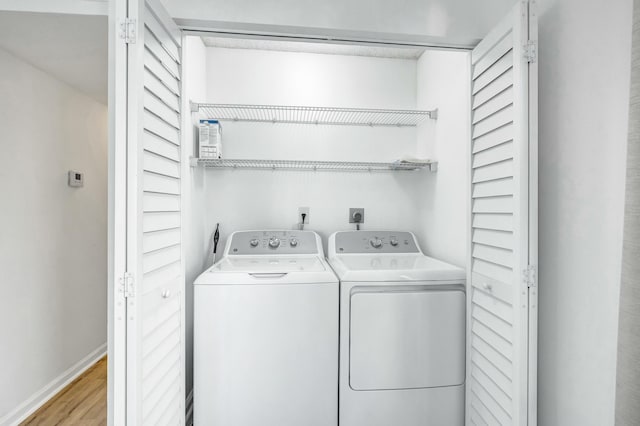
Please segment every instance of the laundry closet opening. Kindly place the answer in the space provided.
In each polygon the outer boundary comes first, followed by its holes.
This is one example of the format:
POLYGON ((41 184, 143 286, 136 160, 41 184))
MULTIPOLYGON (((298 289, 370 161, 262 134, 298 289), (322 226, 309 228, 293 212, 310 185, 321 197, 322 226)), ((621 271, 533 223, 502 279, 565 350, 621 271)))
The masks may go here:
POLYGON ((307 211, 304 228, 319 233, 326 251, 329 235, 335 231, 356 229, 349 220, 350 208, 364 208, 363 230, 403 230, 413 232, 425 253, 461 267, 466 267, 469 115, 469 52, 412 47, 386 47, 229 38, 188 36, 183 47, 184 93, 192 107, 183 130, 185 149, 191 152, 186 238, 187 394, 193 385, 193 282, 213 261, 213 234, 219 224, 218 259, 232 231, 258 229, 301 229, 301 211, 307 211), (220 120, 221 138, 220 158, 229 162, 199 159, 198 133, 199 120, 220 120), (423 163, 417 170, 392 170, 388 164, 404 160, 423 163), (371 170, 364 163, 386 164, 379 170, 371 170))

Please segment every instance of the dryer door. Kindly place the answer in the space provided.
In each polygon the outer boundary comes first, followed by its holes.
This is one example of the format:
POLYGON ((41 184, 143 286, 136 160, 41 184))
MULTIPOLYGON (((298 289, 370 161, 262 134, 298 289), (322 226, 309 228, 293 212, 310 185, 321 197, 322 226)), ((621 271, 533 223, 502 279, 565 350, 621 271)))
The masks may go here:
POLYGON ((374 291, 355 292, 351 295, 350 330, 350 387, 355 390, 382 390, 423 388, 460 385, 464 383, 465 375, 465 296, 463 291, 434 289, 382 292, 379 287, 374 291))

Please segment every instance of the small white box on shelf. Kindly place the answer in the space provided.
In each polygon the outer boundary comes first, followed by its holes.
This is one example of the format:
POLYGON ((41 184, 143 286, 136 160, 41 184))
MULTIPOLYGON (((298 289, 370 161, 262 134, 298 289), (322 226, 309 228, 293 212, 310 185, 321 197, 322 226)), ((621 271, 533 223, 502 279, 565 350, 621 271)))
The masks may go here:
POLYGON ((205 158, 209 159, 214 158, 221 158, 222 154, 221 149, 222 146, 221 141, 221 133, 222 129, 218 120, 200 120, 199 123, 199 139, 198 137, 199 145, 198 154, 199 158, 205 158))

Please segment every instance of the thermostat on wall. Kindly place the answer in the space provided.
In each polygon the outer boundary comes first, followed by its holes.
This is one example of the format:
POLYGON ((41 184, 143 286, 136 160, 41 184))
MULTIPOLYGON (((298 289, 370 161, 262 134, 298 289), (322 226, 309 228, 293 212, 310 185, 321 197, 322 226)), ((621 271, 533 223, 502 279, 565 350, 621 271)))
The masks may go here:
POLYGON ((81 187, 83 186, 84 178, 84 174, 80 172, 69 170, 68 175, 68 185, 71 187, 81 187))

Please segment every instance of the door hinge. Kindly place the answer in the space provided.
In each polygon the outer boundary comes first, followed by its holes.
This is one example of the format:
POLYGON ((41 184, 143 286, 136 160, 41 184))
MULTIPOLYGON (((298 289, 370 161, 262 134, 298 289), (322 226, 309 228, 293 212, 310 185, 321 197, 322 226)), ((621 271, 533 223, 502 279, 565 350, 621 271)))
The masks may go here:
POLYGON ((137 36, 137 23, 136 19, 131 18, 127 18, 120 22, 120 38, 124 40, 125 43, 130 44, 135 44, 137 36))
POLYGON ((134 279, 132 274, 126 271, 120 279, 120 290, 122 294, 125 298, 130 298, 135 297, 134 279))
POLYGON ((527 288, 532 288, 537 287, 537 274, 536 267, 532 265, 528 265, 523 271, 523 282, 526 284, 527 288))
POLYGON ((532 40, 530 40, 523 46, 524 50, 524 56, 528 63, 533 63, 537 61, 537 42, 532 40))

